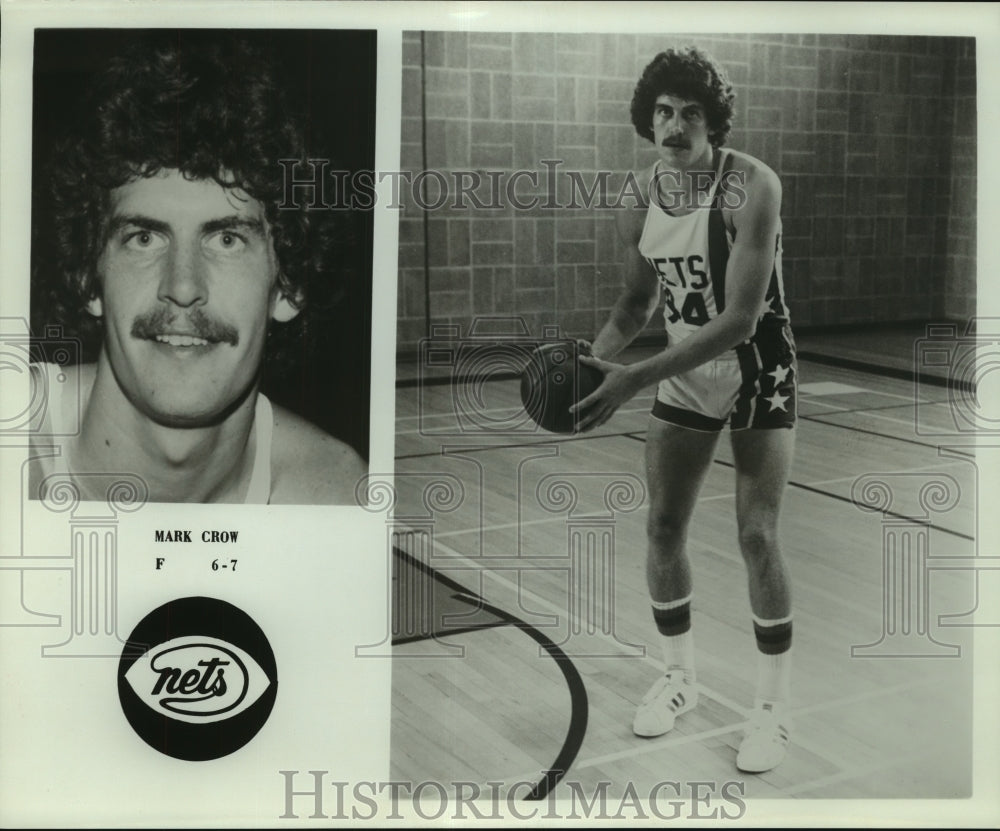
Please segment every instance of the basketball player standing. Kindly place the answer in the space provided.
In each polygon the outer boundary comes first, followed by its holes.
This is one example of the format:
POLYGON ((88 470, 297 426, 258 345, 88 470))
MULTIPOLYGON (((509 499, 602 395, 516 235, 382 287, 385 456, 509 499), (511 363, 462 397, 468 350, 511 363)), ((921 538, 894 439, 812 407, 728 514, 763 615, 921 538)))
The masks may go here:
POLYGON ((736 513, 758 651, 758 680, 753 715, 738 752, 737 767, 746 772, 765 772, 781 762, 788 742, 792 623, 789 579, 776 538, 780 507, 793 453, 797 369, 780 271, 780 181, 762 161, 723 147, 730 130, 734 96, 724 71, 706 53, 692 48, 662 52, 644 70, 630 106, 636 132, 654 142, 659 160, 636 176, 645 191, 642 203, 617 211, 616 222, 627 247, 623 291, 585 361, 607 373, 602 386, 577 406, 586 410, 583 429, 599 426, 646 385, 659 385, 647 435, 646 463, 649 492, 647 582, 667 669, 638 706, 632 727, 637 736, 659 736, 673 729, 675 718, 698 704, 691 622, 692 577, 685 545, 688 526, 723 427, 729 423, 736 472, 736 513), (643 330, 663 294, 668 346, 656 355, 628 366, 609 362, 643 330))

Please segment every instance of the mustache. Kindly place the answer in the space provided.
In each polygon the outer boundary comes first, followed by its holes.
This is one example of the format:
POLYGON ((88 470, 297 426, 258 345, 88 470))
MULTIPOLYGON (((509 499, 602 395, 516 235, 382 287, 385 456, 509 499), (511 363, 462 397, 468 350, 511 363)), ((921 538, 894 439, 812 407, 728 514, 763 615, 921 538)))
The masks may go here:
POLYGON ((134 338, 153 339, 158 335, 169 334, 181 334, 193 336, 212 342, 220 342, 235 346, 239 343, 239 335, 236 329, 230 325, 209 317, 198 308, 185 315, 179 315, 166 309, 159 309, 140 315, 133 321, 131 333, 134 338))
POLYGON ((689 148, 690 146, 688 142, 679 138, 666 138, 660 143, 664 146, 667 146, 685 148, 689 148))

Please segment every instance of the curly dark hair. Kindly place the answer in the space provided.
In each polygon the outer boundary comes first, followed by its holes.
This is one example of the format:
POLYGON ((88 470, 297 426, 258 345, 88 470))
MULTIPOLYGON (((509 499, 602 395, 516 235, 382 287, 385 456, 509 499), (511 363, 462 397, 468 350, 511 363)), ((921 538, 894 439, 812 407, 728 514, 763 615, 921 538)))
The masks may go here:
POLYGON ((671 94, 687 100, 696 101, 704 106, 709 132, 709 141, 713 147, 722 147, 731 131, 735 96, 726 72, 709 54, 693 46, 680 49, 669 49, 657 55, 645 68, 636 86, 631 103, 631 120, 638 134, 650 141, 655 141, 652 126, 654 107, 657 97, 664 94, 671 94))
MULTIPOLYGON (((85 312, 85 307, 100 291, 97 263, 106 242, 111 190, 134 180, 174 168, 191 180, 213 180, 225 188, 240 188, 263 204, 280 269, 278 280, 281 290, 298 305, 333 296, 328 281, 344 279, 339 249, 348 241, 343 224, 319 211, 279 209, 285 196, 285 168, 279 160, 304 162, 308 156, 275 61, 265 48, 236 32, 149 31, 136 38, 96 79, 79 119, 71 125, 73 135, 56 142, 49 164, 49 186, 42 197, 47 215, 36 235, 35 292, 46 324, 59 323, 65 335, 81 339, 84 359, 92 359, 100 347, 103 323, 85 312), (316 291, 320 279, 328 284, 316 291)), ((305 324, 300 317, 291 324, 275 324, 269 332, 268 357, 272 360, 300 340, 305 324)))

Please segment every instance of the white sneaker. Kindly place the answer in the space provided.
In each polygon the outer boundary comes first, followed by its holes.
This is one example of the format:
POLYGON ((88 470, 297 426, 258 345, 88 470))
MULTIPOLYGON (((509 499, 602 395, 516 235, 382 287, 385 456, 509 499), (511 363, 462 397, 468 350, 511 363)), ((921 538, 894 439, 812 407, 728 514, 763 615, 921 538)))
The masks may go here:
POLYGON ((773 769, 784 759, 789 739, 788 719, 767 704, 754 710, 738 751, 736 765, 740 771, 750 773, 760 773, 773 769))
POLYGON ((694 708, 698 701, 698 691, 696 687, 684 680, 682 674, 662 676, 644 697, 637 709, 633 723, 633 731, 636 735, 644 737, 653 737, 665 734, 673 728, 676 717, 694 708))

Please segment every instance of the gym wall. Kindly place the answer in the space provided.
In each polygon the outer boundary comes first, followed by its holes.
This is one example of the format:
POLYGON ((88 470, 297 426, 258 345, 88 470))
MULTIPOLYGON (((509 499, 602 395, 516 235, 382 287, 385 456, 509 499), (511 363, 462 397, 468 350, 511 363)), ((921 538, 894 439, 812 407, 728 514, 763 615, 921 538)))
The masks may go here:
MULTIPOLYGON (((522 175, 517 192, 522 202, 538 195, 539 205, 530 210, 444 206, 425 211, 405 188, 400 222, 398 352, 412 354, 433 324, 454 323, 465 333, 475 317, 518 315, 536 335, 543 325, 558 324, 562 335, 593 337, 620 291, 622 250, 611 210, 545 206, 568 203, 566 171, 577 171, 588 186, 609 170, 609 194, 617 193, 627 171, 648 165, 656 158, 651 144, 634 134, 628 107, 641 69, 663 48, 695 43, 726 66, 737 93, 735 125, 727 144, 764 160, 782 177, 785 283, 796 328, 970 317, 975 311, 976 151, 975 39, 971 38, 822 35, 676 35, 415 32, 404 34, 401 168, 412 173, 474 171, 508 179, 517 170, 535 171, 540 185, 535 191, 522 175), (542 160, 561 162, 553 177, 542 160), (556 182, 555 200, 547 191, 547 182, 556 182)), ((438 181, 426 176, 423 205, 437 201, 438 181)), ((483 204, 495 204, 498 189, 485 185, 475 191, 483 204)), ((646 331, 650 338, 663 329, 658 313, 646 331)))

